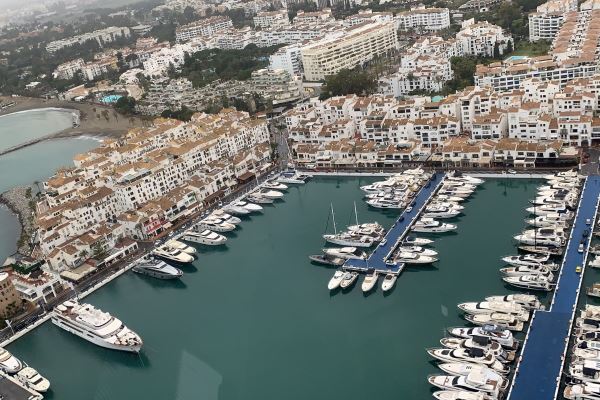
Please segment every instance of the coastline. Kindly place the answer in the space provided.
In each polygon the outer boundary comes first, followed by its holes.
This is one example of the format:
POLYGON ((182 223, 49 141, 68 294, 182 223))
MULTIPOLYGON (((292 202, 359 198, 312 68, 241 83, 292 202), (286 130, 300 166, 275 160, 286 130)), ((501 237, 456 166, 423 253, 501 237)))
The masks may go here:
MULTIPOLYGON (((32 217, 30 219, 32 211, 29 206, 29 201, 27 196, 27 192, 33 189, 29 186, 17 186, 6 191, 0 194, 0 204, 4 205, 12 213, 17 217, 20 229, 19 236, 16 243, 18 252, 27 255, 31 254, 32 249, 30 245, 30 239, 33 234, 35 229, 32 217)), ((0 260, 1 263, 5 260, 0 260)))
POLYGON ((86 135, 97 138, 119 138, 131 128, 150 126, 150 120, 134 116, 124 116, 119 114, 110 106, 101 105, 82 102, 76 102, 52 99, 48 100, 25 97, 0 97, 0 102, 14 101, 15 105, 0 111, 0 122, 2 117, 34 111, 48 111, 79 112, 79 126, 71 127, 20 144, 0 152, 0 156, 46 140, 77 137, 86 135))

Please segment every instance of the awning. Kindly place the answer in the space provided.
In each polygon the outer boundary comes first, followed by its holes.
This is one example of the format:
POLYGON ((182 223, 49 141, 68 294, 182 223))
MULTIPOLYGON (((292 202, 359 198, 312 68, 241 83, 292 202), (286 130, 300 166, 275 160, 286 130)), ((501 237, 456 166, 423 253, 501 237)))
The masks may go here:
POLYGON ((240 182, 246 182, 254 178, 255 176, 255 174, 249 171, 247 172, 246 172, 236 179, 240 182))
POLYGON ((206 197, 203 202, 206 204, 209 204, 219 199, 224 196, 224 192, 223 190, 219 190, 214 193, 206 197))

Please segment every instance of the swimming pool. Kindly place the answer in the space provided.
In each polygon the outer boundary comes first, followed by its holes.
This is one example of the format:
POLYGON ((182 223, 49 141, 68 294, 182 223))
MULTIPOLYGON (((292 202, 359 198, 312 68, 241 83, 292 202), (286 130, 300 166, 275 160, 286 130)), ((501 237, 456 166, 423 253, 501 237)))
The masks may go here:
POLYGON ((507 60, 511 61, 515 61, 525 59, 528 57, 526 56, 522 56, 514 55, 507 58, 507 60))
POLYGON ((101 98, 100 101, 101 102, 105 104, 111 104, 115 103, 122 97, 124 96, 120 95, 117 95, 113 94, 111 95, 107 95, 101 98))

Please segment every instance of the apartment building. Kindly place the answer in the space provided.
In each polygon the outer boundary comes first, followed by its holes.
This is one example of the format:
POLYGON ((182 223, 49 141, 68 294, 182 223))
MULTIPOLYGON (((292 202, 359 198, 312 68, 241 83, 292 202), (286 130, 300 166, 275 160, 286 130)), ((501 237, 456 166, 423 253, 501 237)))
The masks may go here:
POLYGON ((345 29, 328 35, 323 39, 309 43, 301 48, 302 62, 304 69, 305 79, 309 81, 316 81, 323 80, 326 76, 334 74, 345 68, 350 69, 371 60, 376 56, 398 48, 398 40, 395 27, 392 22, 372 22, 345 29))
POLYGON ((0 272, 0 317, 5 319, 13 316, 17 309, 21 304, 22 300, 10 278, 9 274, 5 272, 0 272))
POLYGON ((389 12, 374 12, 370 9, 360 9, 357 14, 351 15, 345 18, 343 22, 344 26, 352 26, 368 22, 377 21, 394 21, 394 17, 393 13, 389 12))
POLYGON ((398 12, 395 17, 399 29, 405 31, 411 30, 426 31, 435 31, 450 27, 450 18, 449 9, 445 8, 431 8, 419 7, 417 8, 413 8, 409 11, 398 12))
POLYGON ((57 66, 53 73, 53 77, 56 79, 64 79, 66 80, 74 78, 82 69, 85 64, 84 60, 80 58, 74 60, 66 62, 57 66))
POLYGON ((205 49, 204 44, 205 43, 193 41, 193 42, 182 44, 176 44, 170 47, 163 47, 149 54, 147 58, 143 62, 144 74, 147 76, 162 76, 166 74, 170 65, 177 69, 185 62, 185 54, 192 54, 195 52, 205 49))
POLYGON ((72 46, 76 44, 82 44, 93 40, 97 41, 100 46, 114 41, 118 38, 124 37, 128 37, 131 35, 129 27, 108 27, 103 29, 75 36, 70 38, 53 41, 46 45, 46 51, 53 53, 63 48, 72 46))
POLYGON ((288 103, 300 100, 303 96, 303 91, 302 80, 299 76, 290 74, 288 71, 280 69, 273 70, 269 69, 263 69, 252 72, 250 82, 253 92, 258 93, 266 99, 272 101, 273 105, 288 103))
POLYGON ((85 63, 81 69, 82 76, 87 80, 91 81, 96 79, 118 69, 117 60, 116 56, 103 59, 87 63, 85 63))
POLYGON ((597 63, 600 59, 600 9, 592 9, 576 12, 568 12, 561 28, 553 42, 551 53, 556 61, 566 63, 573 64, 597 63))
POLYGON ((298 44, 319 39, 329 34, 342 30, 342 25, 334 21, 319 22, 307 22, 295 23, 290 26, 277 27, 267 28, 260 31, 257 45, 261 47, 268 47, 280 45, 298 44))
POLYGON ((260 12, 255 16, 253 18, 254 26, 262 28, 279 27, 288 26, 290 25, 289 16, 288 18, 287 10, 283 9, 284 10, 270 11, 266 11, 260 12))
POLYGON ((536 12, 530 13, 528 17, 529 21, 529 40, 533 42, 541 40, 553 40, 558 33, 567 13, 573 11, 577 10, 577 0, 550 0, 537 7, 536 12))
POLYGON ((270 158, 269 133, 265 121, 251 119, 247 113, 226 109, 216 115, 194 114, 190 122, 156 119, 154 127, 147 129, 133 128, 122 141, 108 140, 99 148, 75 157, 74 162, 76 168, 62 170, 44 184, 46 191, 40 203, 38 221, 41 250, 54 270, 72 269, 79 266, 100 247, 105 250, 113 249, 127 237, 148 238, 199 211, 205 200, 217 192, 227 193, 237 184, 239 177, 247 173, 256 173, 270 158))
POLYGON ((304 23, 315 24, 335 21, 331 9, 327 8, 314 12, 306 12, 300 9, 293 20, 293 24, 304 23))
POLYGON ((502 28, 496 25, 491 24, 486 21, 479 22, 475 22, 473 18, 463 22, 461 26, 461 30, 456 34, 456 40, 461 52, 465 56, 472 56, 495 57, 506 53, 512 51, 513 47, 513 41, 511 35, 504 32, 502 28))
POLYGON ((176 29, 176 40, 179 42, 187 41, 199 37, 208 37, 221 30, 233 28, 232 22, 230 18, 225 16, 215 16, 208 18, 202 19, 186 25, 181 26, 176 29))
POLYGON ((275 70, 279 69, 287 71, 291 75, 301 75, 303 71, 301 56, 301 48, 297 45, 289 45, 279 48, 276 52, 269 56, 269 69, 275 70))

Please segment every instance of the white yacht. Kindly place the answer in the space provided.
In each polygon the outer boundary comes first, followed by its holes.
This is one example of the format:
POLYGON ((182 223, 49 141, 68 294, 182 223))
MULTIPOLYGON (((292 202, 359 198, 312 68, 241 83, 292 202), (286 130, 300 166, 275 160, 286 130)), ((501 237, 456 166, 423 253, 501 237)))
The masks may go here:
POLYGON ((589 382, 596 383, 600 383, 600 361, 583 360, 583 361, 574 362, 569 366, 568 370, 571 377, 579 381, 584 383, 589 382))
POLYGON ((0 369, 10 374, 16 373, 22 369, 23 365, 21 361, 10 353, 9 351, 1 347, 0 348, 0 369))
POLYGON ((196 253, 196 249, 192 247, 187 245, 184 243, 174 239, 171 239, 164 244, 167 246, 176 249, 190 255, 194 255, 196 253))
POLYGON ((263 197, 268 199, 275 200, 281 199, 285 196, 282 192, 275 190, 271 190, 263 189, 255 193, 263 197))
POLYGON ((593 259, 588 262, 588 265, 593 268, 600 268, 600 256, 596 255, 593 259))
POLYGON ((514 236, 514 239, 521 243, 528 245, 536 245, 556 247, 561 247, 565 245, 565 237, 554 234, 546 234, 542 235, 538 233, 536 234, 527 231, 519 235, 514 236))
POLYGON ((279 191, 288 189, 288 186, 276 180, 269 180, 262 184, 263 188, 271 190, 275 190, 279 191))
POLYGON ((463 191, 456 189, 447 189, 441 188, 437 193, 437 195, 454 197, 458 197, 462 199, 463 200, 470 196, 472 192, 473 191, 463 191))
POLYGON ((348 271, 343 278, 340 283, 340 288, 345 289, 353 285, 357 279, 359 275, 358 272, 352 271, 348 271))
POLYGON ((535 245, 518 245, 519 250, 520 250, 535 254, 554 255, 560 256, 564 253, 564 249, 560 247, 547 246, 535 245))
POLYGON ((382 292, 386 292, 392 289, 394 286, 397 279, 397 275, 395 274, 386 274, 382 282, 382 292))
POLYGON ((468 314, 476 315, 477 314, 487 314, 495 312, 499 312, 514 315, 518 320, 526 322, 530 319, 530 312, 522 306, 516 303, 506 302, 482 301, 484 302, 467 302, 458 304, 458 308, 468 314))
MULTIPOLYGON (((582 360, 589 360, 596 361, 600 362, 600 350, 593 348, 582 348, 578 347, 573 350, 573 357, 582 360)), ((588 342, 583 342, 578 346, 583 345, 587 345, 588 342)), ((590 342, 593 343, 600 343, 598 342, 590 342)))
POLYGON ((374 208, 385 209, 401 209, 405 208, 405 203, 402 199, 396 198, 389 199, 385 198, 381 198, 379 199, 370 199, 365 202, 369 205, 374 208))
POLYGON ((118 319, 105 312, 103 312, 89 304, 81 303, 82 304, 69 300, 55 307, 51 318, 53 323, 63 329, 74 334, 99 346, 111 349, 137 353, 140 351, 143 343, 139 335, 128 328, 118 319))
POLYGON ((420 246, 424 246, 432 244, 434 241, 430 239, 425 238, 421 238, 412 236, 407 236, 402 242, 403 245, 420 246))
POLYGON ((277 178, 277 182, 287 184, 303 184, 305 183, 305 179, 302 175, 297 173, 294 171, 290 172, 284 172, 277 178))
POLYGON ((473 192, 476 188, 476 186, 474 185, 463 182, 459 182, 455 181, 445 180, 442 185, 443 190, 444 189, 452 189, 452 190, 456 189, 464 191, 468 191, 473 192))
POLYGON ((424 256, 437 256, 438 252, 434 250, 426 248, 419 246, 404 246, 402 245, 397 249, 401 252, 406 252, 413 253, 424 256))
POLYGON ((570 400, 600 400, 600 384, 596 383, 588 382, 580 384, 575 384, 567 385, 564 390, 563 395, 565 399, 570 400))
POLYGON ((235 225, 239 225, 242 221, 241 219, 235 216, 233 216, 225 212, 221 209, 217 209, 210 214, 210 217, 213 218, 219 219, 229 224, 235 225))
POLYGON ((50 382, 35 370, 34 368, 27 366, 19 371, 16 375, 16 379, 23 383, 27 387, 32 389, 40 393, 44 393, 48 391, 50 387, 50 382))
POLYGON ((208 229, 212 231, 219 232, 228 232, 232 231, 236 229, 236 225, 225 221, 219 218, 216 218, 211 216, 204 219, 198 222, 197 228, 202 229, 208 229))
POLYGON ((421 218, 410 228, 415 232, 440 233, 447 232, 453 230, 457 228, 455 224, 445 223, 440 222, 432 218, 421 218))
POLYGON ((524 265, 525 266, 538 265, 544 263, 548 261, 550 256, 547 254, 528 254, 524 255, 506 256, 501 259, 508 264, 516 266, 520 266, 524 265))
POLYGON ((573 169, 574 170, 563 171, 550 175, 544 175, 543 178, 547 180, 553 180, 558 178, 562 179, 567 178, 565 179, 578 180, 583 178, 583 177, 579 175, 577 171, 573 169))
POLYGON ((347 232, 343 232, 338 234, 324 234, 323 237, 327 242, 338 245, 342 246, 355 247, 370 247, 376 242, 372 237, 365 235, 360 235, 347 232))
POLYGON ((508 329, 512 331, 522 331, 524 326, 523 321, 518 320, 514 315, 510 314, 503 313, 497 312, 491 312, 491 313, 471 315, 472 314, 465 314, 464 317, 466 320, 476 325, 496 325, 503 328, 508 329))
POLYGON ((550 269, 545 265, 534 265, 532 266, 521 266, 500 268, 500 272, 505 276, 511 276, 534 275, 542 275, 547 276, 552 281, 553 276, 550 269))
POLYGON ((475 392, 481 392, 491 396, 494 398, 498 398, 501 388, 500 386, 501 382, 496 381, 493 377, 484 373, 474 372, 466 376, 431 375, 428 378, 429 383, 443 390, 463 390, 475 392))
POLYGON ((506 276, 501 279, 512 286, 533 290, 551 291, 554 287, 555 284, 550 281, 545 275, 523 275, 519 276, 506 276))
POLYGON ((458 210, 442 206, 430 205, 427 206, 422 215, 422 217, 427 218, 452 218, 456 217, 462 213, 458 210))
POLYGON ((429 264, 438 261, 437 257, 422 255, 423 254, 402 251, 396 254, 394 258, 394 262, 398 263, 413 264, 429 264))
POLYGON ((482 392, 477 392, 461 390, 455 390, 454 388, 451 390, 443 390, 437 391, 433 393, 433 397, 437 400, 496 400, 496 398, 488 395, 482 392))
POLYGON ((377 241, 381 240, 385 234, 385 229, 380 224, 376 222, 366 223, 352 225, 348 226, 347 231, 354 234, 365 235, 372 237, 377 241))
POLYGON ((431 356, 439 360, 446 362, 468 362, 487 366, 500 373, 504 374, 509 372, 509 368, 496 359, 493 354, 484 352, 480 349, 465 349, 432 348, 427 349, 427 353, 431 356))
POLYGON ((337 257, 329 256, 325 254, 318 254, 316 255, 310 255, 309 258, 312 261, 319 264, 335 266, 338 267, 343 265, 346 261, 347 260, 337 257))
POLYGON ((506 301, 513 302, 519 304, 528 309, 542 309, 544 308, 537 296, 528 294, 511 294, 507 295, 490 296, 485 298, 485 300, 490 301, 506 301))
POLYGON ((337 270, 334 274, 332 278, 330 280, 328 284, 328 289, 331 290, 337 289, 340 285, 341 282, 347 274, 348 273, 342 270, 337 270))
POLYGON ((455 349, 461 348, 464 349, 481 349, 482 351, 492 353, 500 362, 506 363, 512 361, 516 353, 515 351, 507 351, 498 343, 486 337, 474 337, 466 339, 451 337, 449 338, 444 338, 440 339, 440 344, 446 348, 455 349))
POLYGON ((461 173, 457 171, 452 171, 447 174, 446 179, 446 180, 451 181, 459 181, 468 183, 474 185, 479 185, 485 182, 483 179, 468 175, 464 175, 461 173))
POLYGON ((257 204, 252 203, 240 200, 233 203, 232 204, 233 207, 238 207, 243 208, 252 213, 257 212, 261 212, 263 209, 263 207, 257 204))
POLYGON ((188 241, 205 245, 212 246, 223 245, 227 241, 226 237, 222 235, 207 229, 202 230, 198 231, 193 229, 191 229, 184 232, 181 239, 188 241))
POLYGON ((444 201, 438 200, 434 198, 427 206, 425 210, 427 211, 431 207, 444 207, 452 210, 463 211, 465 207, 455 202, 444 201))
POLYGON ((275 201, 271 198, 269 198, 263 195, 262 193, 258 192, 253 192, 255 193, 251 193, 246 196, 246 199, 252 203, 261 204, 271 204, 275 201))
POLYGON ((183 273, 180 269, 173 267, 169 265, 165 262, 161 260, 145 258, 142 258, 136 265, 132 267, 132 271, 140 274, 150 276, 159 279, 167 280, 170 279, 176 279, 181 277, 183 273))
POLYGON ((465 199, 461 197, 456 196, 444 195, 438 193, 433 197, 432 201, 435 202, 448 202, 454 204, 456 204, 464 201, 465 199))
POLYGON ((544 216, 550 214, 557 214, 555 213, 561 214, 568 213, 571 211, 563 204, 554 204, 550 205, 546 205, 526 208, 527 212, 533 215, 540 216, 544 216))
POLYGON ((330 256, 337 257, 345 259, 367 259, 367 254, 363 251, 355 247, 343 247, 341 248, 325 248, 322 250, 325 254, 330 256))
POLYGON ((223 207, 222 210, 225 212, 233 215, 242 216, 250 214, 250 210, 244 207, 233 204, 230 204, 223 207))
POLYGON ((508 349, 515 349, 518 347, 518 343, 514 338, 512 332, 496 325, 482 325, 484 326, 472 327, 457 327, 448 329, 448 333, 453 336, 461 338, 469 338, 477 336, 487 337, 494 341, 498 342, 499 344, 508 349))
POLYGON ((366 293, 372 290, 376 285, 378 279, 378 275, 377 271, 373 271, 369 273, 368 273, 363 280, 361 287, 362 291, 366 293))
POLYGON ((194 257, 189 254, 168 246, 164 245, 153 250, 152 253, 154 256, 170 261, 180 263, 190 263, 194 261, 194 257))

